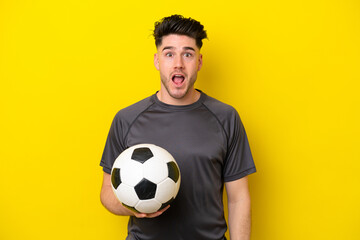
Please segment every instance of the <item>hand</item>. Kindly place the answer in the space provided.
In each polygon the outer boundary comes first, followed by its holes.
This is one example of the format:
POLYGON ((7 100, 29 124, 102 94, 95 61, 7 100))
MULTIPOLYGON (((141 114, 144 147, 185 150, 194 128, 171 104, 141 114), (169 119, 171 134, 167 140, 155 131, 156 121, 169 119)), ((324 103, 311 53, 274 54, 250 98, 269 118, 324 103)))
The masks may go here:
POLYGON ((135 217, 140 218, 152 218, 160 216, 160 215, 170 207, 170 205, 168 205, 168 206, 161 210, 154 213, 138 213, 134 212, 135 217))

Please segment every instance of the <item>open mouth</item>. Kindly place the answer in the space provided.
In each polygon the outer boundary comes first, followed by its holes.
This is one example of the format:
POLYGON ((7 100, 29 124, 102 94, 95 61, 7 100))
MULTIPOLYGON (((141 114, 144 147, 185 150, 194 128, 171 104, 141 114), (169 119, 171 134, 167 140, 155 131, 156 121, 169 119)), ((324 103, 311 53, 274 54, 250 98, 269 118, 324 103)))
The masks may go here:
POLYGON ((172 76, 172 80, 174 84, 175 82, 175 85, 180 85, 184 82, 185 78, 184 75, 180 74, 175 74, 172 76))

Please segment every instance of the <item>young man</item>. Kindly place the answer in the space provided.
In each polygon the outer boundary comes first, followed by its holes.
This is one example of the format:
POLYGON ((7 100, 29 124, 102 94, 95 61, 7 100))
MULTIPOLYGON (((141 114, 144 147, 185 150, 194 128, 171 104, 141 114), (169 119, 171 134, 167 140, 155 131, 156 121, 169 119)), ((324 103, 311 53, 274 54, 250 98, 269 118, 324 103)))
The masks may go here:
POLYGON ((229 219, 230 240, 250 240, 251 212, 247 176, 256 171, 243 125, 235 109, 208 96, 194 87, 198 72, 202 66, 202 56, 200 52, 202 41, 206 36, 203 26, 195 20, 177 15, 164 18, 155 24, 154 34, 157 50, 154 59, 155 68, 160 71, 161 85, 160 90, 155 94, 118 112, 112 123, 101 162, 104 173, 101 195, 102 204, 112 213, 120 215, 130 215, 127 239, 156 240, 224 240, 227 227, 224 217, 224 212, 222 198, 224 184, 227 192, 229 219), (128 147, 142 143, 151 143, 167 149, 175 158, 179 166, 182 179, 179 192, 171 206, 153 214, 134 213, 123 206, 116 198, 111 188, 110 173, 114 161, 119 154, 128 147))

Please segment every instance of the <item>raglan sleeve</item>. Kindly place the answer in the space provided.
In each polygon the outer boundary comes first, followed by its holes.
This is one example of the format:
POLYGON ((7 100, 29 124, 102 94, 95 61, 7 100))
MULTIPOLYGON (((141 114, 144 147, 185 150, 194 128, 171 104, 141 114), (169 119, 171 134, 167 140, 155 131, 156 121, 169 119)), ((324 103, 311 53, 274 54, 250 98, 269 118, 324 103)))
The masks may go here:
POLYGON ((114 118, 111 125, 107 138, 101 160, 100 165, 103 169, 103 171, 110 174, 111 172, 112 167, 115 160, 124 149, 123 136, 123 129, 124 127, 122 121, 120 112, 118 112, 114 118))
POLYGON ((256 172, 256 168, 254 162, 246 132, 239 115, 234 108, 230 115, 227 130, 228 128, 228 144, 227 155, 225 161, 223 175, 224 173, 224 181, 227 182, 236 180, 256 172))

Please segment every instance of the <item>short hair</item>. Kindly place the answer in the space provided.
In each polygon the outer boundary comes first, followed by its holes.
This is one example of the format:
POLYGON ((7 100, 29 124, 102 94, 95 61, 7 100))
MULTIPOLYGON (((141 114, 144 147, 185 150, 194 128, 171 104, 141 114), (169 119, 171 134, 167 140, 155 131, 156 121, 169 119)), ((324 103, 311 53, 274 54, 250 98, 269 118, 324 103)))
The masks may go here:
POLYGON ((191 18, 186 18, 181 15, 172 15, 168 17, 165 17, 159 21, 155 22, 155 26, 153 34, 155 41, 156 47, 159 47, 162 43, 162 37, 172 34, 185 35, 195 39, 197 47, 200 49, 202 46, 202 39, 207 38, 207 34, 205 30, 203 25, 199 22, 191 18))

